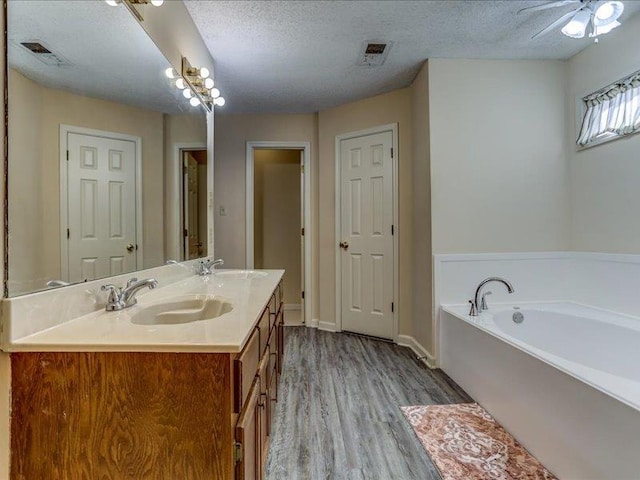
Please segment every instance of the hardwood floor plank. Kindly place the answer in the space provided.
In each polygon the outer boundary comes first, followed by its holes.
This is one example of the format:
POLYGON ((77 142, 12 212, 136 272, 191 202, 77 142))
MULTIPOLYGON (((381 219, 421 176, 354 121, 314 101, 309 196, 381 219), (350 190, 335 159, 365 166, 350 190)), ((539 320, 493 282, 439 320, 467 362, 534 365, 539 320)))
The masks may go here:
POLYGON ((271 435, 271 445, 266 470, 266 480, 294 479, 299 480, 440 480, 440 476, 402 415, 399 406, 454 403, 471 401, 467 394, 441 371, 432 371, 416 360, 412 350, 389 343, 350 334, 336 334, 303 327, 288 327, 283 372, 271 435))

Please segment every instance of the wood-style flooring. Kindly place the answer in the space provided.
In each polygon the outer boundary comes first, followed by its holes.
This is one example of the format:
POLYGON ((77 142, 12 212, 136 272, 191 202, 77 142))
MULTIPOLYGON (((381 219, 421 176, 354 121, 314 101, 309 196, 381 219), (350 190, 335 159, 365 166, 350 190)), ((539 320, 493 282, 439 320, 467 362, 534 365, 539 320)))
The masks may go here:
POLYGON ((441 371, 432 371, 417 360, 410 349, 385 342, 348 334, 330 333, 304 327, 288 327, 285 331, 286 336, 285 357, 266 470, 266 480, 441 480, 440 476, 399 410, 399 406, 468 402, 472 399, 441 371))

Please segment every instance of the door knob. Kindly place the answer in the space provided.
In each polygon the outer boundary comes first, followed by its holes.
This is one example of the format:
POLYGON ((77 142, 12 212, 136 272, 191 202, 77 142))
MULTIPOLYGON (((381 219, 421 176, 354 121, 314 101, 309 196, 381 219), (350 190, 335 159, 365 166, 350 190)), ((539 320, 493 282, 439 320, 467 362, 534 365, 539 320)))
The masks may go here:
POLYGON ((339 247, 345 250, 346 250, 350 247, 349 246, 348 242, 343 241, 339 243, 339 247))
POLYGON ((130 253, 134 251, 135 248, 133 244, 127 244, 126 246, 126 250, 130 253))

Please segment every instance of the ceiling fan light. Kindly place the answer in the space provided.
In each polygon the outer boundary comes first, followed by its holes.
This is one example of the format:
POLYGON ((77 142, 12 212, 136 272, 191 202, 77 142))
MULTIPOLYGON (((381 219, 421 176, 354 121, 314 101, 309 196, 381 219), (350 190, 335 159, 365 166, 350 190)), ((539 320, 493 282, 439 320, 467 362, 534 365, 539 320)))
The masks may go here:
POLYGON ((579 10, 573 17, 562 29, 563 34, 572 38, 583 38, 585 34, 586 29, 591 17, 590 12, 583 10, 579 10))
POLYGON ((615 23, 624 11, 624 4, 620 1, 604 1, 597 4, 594 14, 594 27, 600 27, 615 23))

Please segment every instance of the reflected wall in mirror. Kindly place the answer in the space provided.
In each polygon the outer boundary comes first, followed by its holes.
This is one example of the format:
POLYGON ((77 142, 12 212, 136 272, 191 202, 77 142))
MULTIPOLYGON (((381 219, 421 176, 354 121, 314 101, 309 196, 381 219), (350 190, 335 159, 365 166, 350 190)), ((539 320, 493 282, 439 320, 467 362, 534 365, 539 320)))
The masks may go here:
POLYGON ((104 2, 50 1, 15 1, 8 1, 8 84, 9 206, 8 295, 15 295, 162 265, 168 260, 191 259, 207 254, 207 120, 203 107, 192 107, 164 73, 170 64, 126 8, 112 8, 104 2))

